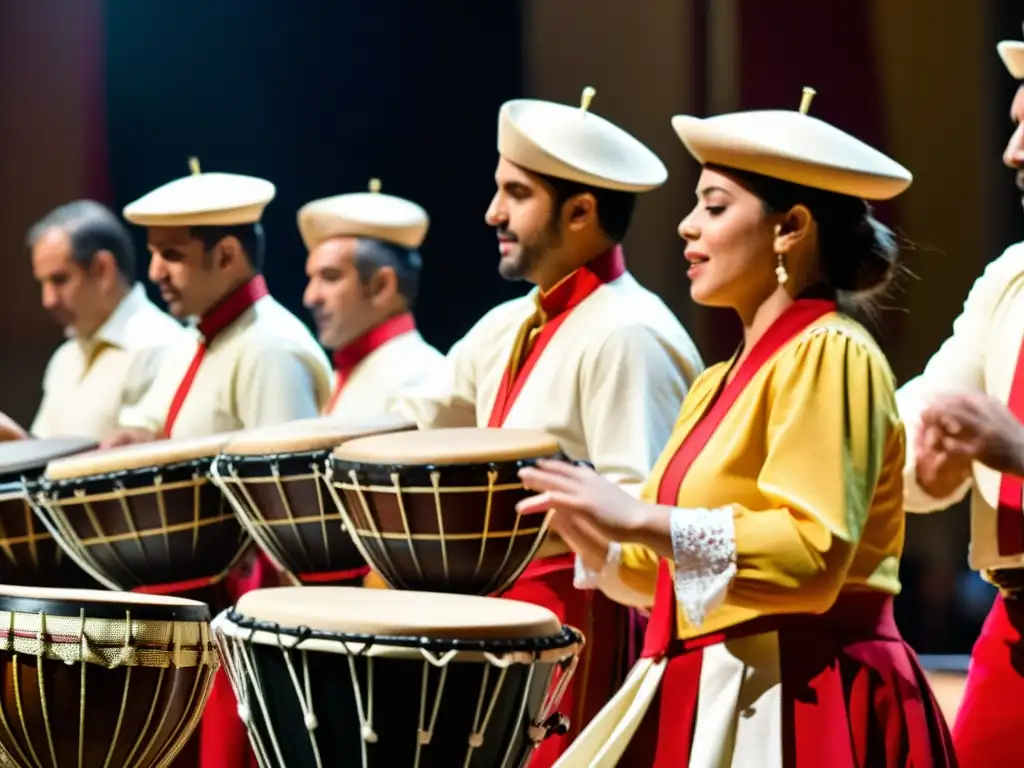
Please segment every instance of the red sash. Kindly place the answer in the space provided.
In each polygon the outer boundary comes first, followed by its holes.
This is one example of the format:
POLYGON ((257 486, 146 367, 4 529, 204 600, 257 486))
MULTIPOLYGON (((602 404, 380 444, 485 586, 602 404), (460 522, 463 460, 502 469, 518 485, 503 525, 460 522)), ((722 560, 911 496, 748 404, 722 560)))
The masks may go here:
POLYGON ((490 416, 488 427, 495 428, 503 425, 527 379, 556 332, 574 308, 596 291, 603 284, 614 281, 625 273, 624 255, 620 246, 615 246, 572 273, 546 293, 541 294, 539 304, 547 319, 516 373, 506 367, 490 416))
POLYGON ((173 398, 163 430, 163 437, 167 438, 171 436, 174 424, 187 397, 208 348, 216 336, 237 319, 260 299, 269 295, 265 280, 261 275, 257 275, 234 291, 204 316, 198 325, 200 340, 192 361, 173 398))
MULTIPOLYGON (((761 367, 767 362, 789 341, 821 317, 836 310, 836 304, 832 301, 820 299, 799 299, 792 304, 772 325, 755 345, 738 369, 732 381, 722 386, 711 404, 679 446, 669 462, 659 484, 658 503, 670 506, 677 506, 680 487, 687 473, 737 399, 761 367)), ((666 560, 660 562, 656 600, 645 638, 643 657, 660 657, 666 654, 676 634, 676 608, 671 572, 666 560)))
MULTIPOLYGON (((1014 475, 1003 474, 1000 481, 997 520, 998 551, 1000 556, 1015 556, 1024 554, 1024 510, 1022 510, 1022 496, 1024 496, 1024 480, 1014 475)), ((1018 420, 1024 422, 1024 343, 1022 343, 1017 362, 1007 404, 1009 409, 1018 420)))
POLYGON ((328 415, 334 408, 344 387, 357 365, 373 352, 389 341, 402 335, 415 331, 416 327, 412 313, 404 313, 390 318, 373 328, 344 347, 335 350, 333 357, 335 373, 335 386, 326 411, 328 415))

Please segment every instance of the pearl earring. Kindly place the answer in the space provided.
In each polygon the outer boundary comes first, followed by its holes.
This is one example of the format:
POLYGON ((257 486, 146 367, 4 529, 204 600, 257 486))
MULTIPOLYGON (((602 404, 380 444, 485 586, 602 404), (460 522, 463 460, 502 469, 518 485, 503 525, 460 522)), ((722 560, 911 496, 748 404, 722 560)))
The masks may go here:
POLYGON ((775 272, 779 285, 785 284, 788 280, 788 273, 784 264, 784 255, 780 253, 777 256, 777 265, 775 272))

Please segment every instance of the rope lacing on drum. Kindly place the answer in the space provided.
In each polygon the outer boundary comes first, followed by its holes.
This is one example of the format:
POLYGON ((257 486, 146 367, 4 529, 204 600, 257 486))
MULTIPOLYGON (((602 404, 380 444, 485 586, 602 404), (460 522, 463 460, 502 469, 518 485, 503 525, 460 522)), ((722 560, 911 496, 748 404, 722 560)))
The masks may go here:
POLYGON ((298 636, 293 644, 285 647, 281 634, 277 635, 278 646, 281 651, 303 713, 305 727, 311 732, 318 728, 318 720, 313 710, 312 694, 310 686, 308 658, 307 652, 301 648, 303 672, 303 683, 301 687, 289 652, 294 649, 310 636, 306 627, 300 627, 298 636))
POLYGON ((378 737, 373 726, 374 701, 373 696, 374 691, 373 678, 373 657, 365 655, 370 646, 369 644, 351 644, 343 642, 348 662, 353 689, 356 700, 357 715, 360 722, 360 733, 362 742, 363 764, 366 764, 365 743, 377 743, 378 737), (364 656, 367 664, 367 700, 365 709, 355 664, 355 656, 364 656), (360 650, 353 652, 352 645, 357 645, 360 650))
MULTIPOLYGON (((478 700, 474 716, 473 730, 468 738, 468 744, 470 748, 467 752, 466 766, 471 762, 472 750, 484 745, 484 736, 492 716, 507 675, 508 665, 503 665, 501 669, 498 680, 492 693, 486 710, 481 723, 481 715, 488 681, 491 670, 490 665, 484 668, 478 700)), ((490 662, 490 654, 484 654, 490 662)))
POLYGON ((421 685, 420 707, 417 748, 415 765, 419 766, 420 751, 422 747, 430 744, 436 723, 447 675, 447 661, 454 656, 455 652, 446 653, 442 658, 443 661, 435 661, 430 654, 423 652, 424 656, 428 662, 441 669, 440 677, 435 695, 430 717, 429 727, 425 727, 425 717, 427 705, 427 694, 430 666, 424 663, 421 685))
POLYGON ((537 744, 552 732, 567 727, 567 719, 563 717, 554 711, 560 702, 568 686, 574 675, 579 658, 578 653, 561 664, 559 679, 556 685, 550 689, 543 702, 537 719, 532 722, 529 729, 530 738, 537 744))

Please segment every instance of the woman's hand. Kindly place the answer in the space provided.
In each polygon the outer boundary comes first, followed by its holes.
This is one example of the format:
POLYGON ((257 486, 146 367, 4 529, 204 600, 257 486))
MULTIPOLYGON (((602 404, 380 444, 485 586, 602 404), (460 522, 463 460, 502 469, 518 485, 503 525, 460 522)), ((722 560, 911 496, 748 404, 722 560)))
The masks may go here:
POLYGON ((560 461, 540 460, 536 466, 520 470, 519 475, 526 489, 538 492, 535 496, 522 500, 516 507, 520 514, 545 513, 553 509, 551 525, 575 550, 574 539, 578 539, 582 545, 602 540, 606 551, 608 541, 624 542, 642 540, 639 534, 650 512, 657 508, 636 499, 588 467, 583 467, 560 461))

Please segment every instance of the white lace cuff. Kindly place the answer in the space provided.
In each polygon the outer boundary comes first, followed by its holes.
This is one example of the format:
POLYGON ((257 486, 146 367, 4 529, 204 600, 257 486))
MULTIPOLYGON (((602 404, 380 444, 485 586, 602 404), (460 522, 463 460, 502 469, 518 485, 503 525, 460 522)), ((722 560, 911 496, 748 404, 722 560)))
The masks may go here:
POLYGON ((621 561, 621 545, 617 542, 610 542, 605 561, 600 570, 592 570, 587 568, 580 556, 576 555, 574 563, 574 586, 578 589, 596 589, 607 579, 616 577, 616 573, 621 561))
POLYGON ((688 621, 696 627, 702 625, 707 612, 721 605, 724 600, 730 584, 736 573, 736 549, 733 510, 729 507, 711 509, 695 508, 670 510, 670 526, 675 568, 675 589, 677 600, 688 621))

